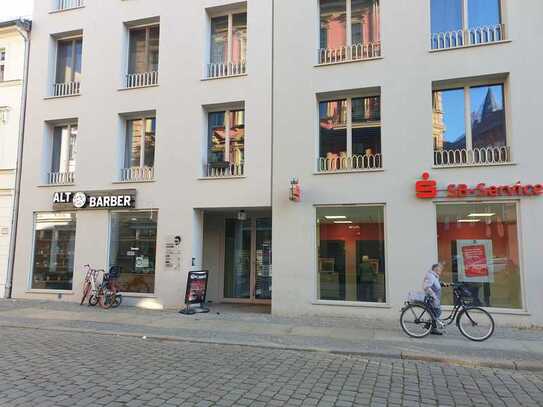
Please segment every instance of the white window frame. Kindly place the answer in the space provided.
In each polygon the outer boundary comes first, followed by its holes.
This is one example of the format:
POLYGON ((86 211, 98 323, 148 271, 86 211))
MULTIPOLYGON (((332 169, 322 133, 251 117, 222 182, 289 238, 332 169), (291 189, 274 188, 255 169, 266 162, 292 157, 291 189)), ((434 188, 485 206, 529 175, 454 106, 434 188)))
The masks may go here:
POLYGON ((5 81, 6 69, 7 51, 5 47, 1 48, 0 49, 0 71, 1 73, 0 78, 0 82, 5 81), (2 57, 3 55, 3 59, 2 57))
POLYGON ((0 125, 5 125, 8 123, 9 119, 9 113, 11 109, 7 106, 0 106, 0 125))
MULTIPOLYGON (((55 130, 58 128, 66 128, 66 141, 62 140, 61 143, 59 153, 59 173, 70 173, 69 164, 70 160, 69 159, 70 146, 72 131, 73 128, 77 128, 76 139, 76 147, 77 143, 79 129, 78 122, 69 122, 67 123, 60 123, 53 126, 52 137, 51 160, 49 167, 49 171, 53 173, 54 153, 55 153, 54 146, 55 130), (65 156, 64 160, 66 164, 66 168, 62 168, 60 165, 63 161, 63 156, 65 156), (67 148, 62 148, 64 144, 67 148)), ((75 160, 75 165, 77 165, 77 157, 75 160)), ((75 173, 75 167, 73 172, 75 173)), ((77 147, 76 150, 77 153, 77 147)))
MULTIPOLYGON (((54 84, 76 82, 75 79, 76 51, 76 47, 75 45, 77 41, 81 40, 82 46, 83 47, 83 35, 77 35, 77 36, 62 38, 57 39, 56 46, 55 72, 54 79, 54 84), (71 42, 72 46, 71 71, 71 76, 70 80, 64 79, 64 82, 57 82, 58 72, 58 67, 59 49, 60 43, 71 42)), ((81 52, 81 67, 82 65, 82 58, 83 56, 81 52)))
POLYGON ((123 169, 138 168, 154 168, 156 159, 156 116, 143 116, 139 117, 130 117, 125 119, 125 140, 124 147, 125 151, 124 158, 123 169), (135 121, 142 121, 141 147, 140 154, 140 165, 137 167, 128 166, 127 160, 129 152, 126 150, 127 148, 128 137, 132 138, 133 136, 132 132, 129 133, 129 123, 135 121), (145 167, 145 125, 146 121, 151 119, 155 119, 155 159, 152 167, 145 167))
MULTIPOLYGON (((148 24, 132 26, 128 27, 128 42, 127 65, 127 74, 131 75, 134 74, 138 74, 135 72, 130 72, 130 56, 131 48, 130 50, 131 42, 131 36, 133 31, 143 30, 145 29, 146 38, 145 39, 145 61, 146 69, 143 73, 151 72, 149 64, 149 50, 150 32, 151 28, 157 27, 160 29, 160 23, 151 23, 153 24, 148 24)), ((160 46, 160 31, 159 32, 159 48, 160 46)), ((159 59, 160 57, 160 49, 159 51, 159 59)), ((157 69, 158 72, 158 66, 157 69)))
MULTIPOLYGON (((243 8, 238 9, 222 13, 212 14, 209 15, 209 59, 208 63, 212 63, 211 45, 212 31, 211 33, 212 21, 213 19, 223 17, 228 17, 227 50, 227 56, 226 61, 222 62, 225 64, 232 64, 233 38, 233 21, 234 15, 243 14, 248 15, 247 10, 243 8)), ((246 61, 240 61, 240 63, 246 63, 246 61)))

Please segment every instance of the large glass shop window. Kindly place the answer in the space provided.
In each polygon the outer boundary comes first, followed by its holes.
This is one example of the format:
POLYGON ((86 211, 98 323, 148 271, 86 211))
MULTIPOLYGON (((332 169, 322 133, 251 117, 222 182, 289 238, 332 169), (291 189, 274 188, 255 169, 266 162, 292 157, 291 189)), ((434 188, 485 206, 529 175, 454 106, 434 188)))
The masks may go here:
POLYGON ((357 302, 384 303, 386 299, 384 220, 384 206, 361 206, 359 207, 323 207, 317 208, 318 276, 318 296, 320 300, 352 301, 357 302))
POLYGON ((129 293, 154 293, 155 282, 157 226, 158 211, 134 211, 132 212, 112 212, 111 217, 110 260, 110 266, 121 266, 119 282, 121 291, 129 293))
POLYGON ((32 289, 64 290, 71 290, 74 267, 74 254, 76 230, 76 217, 75 213, 40 213, 35 215, 35 234, 32 283, 32 289))
MULTIPOLYGON (((515 203, 468 203, 464 204, 437 204, 438 260, 446 263, 445 270, 442 279, 447 282, 463 282, 473 296, 475 304, 489 307, 518 309, 522 307, 518 230, 517 221, 517 207, 515 203)), ((452 293, 450 289, 444 289, 443 304, 452 304, 452 293)))

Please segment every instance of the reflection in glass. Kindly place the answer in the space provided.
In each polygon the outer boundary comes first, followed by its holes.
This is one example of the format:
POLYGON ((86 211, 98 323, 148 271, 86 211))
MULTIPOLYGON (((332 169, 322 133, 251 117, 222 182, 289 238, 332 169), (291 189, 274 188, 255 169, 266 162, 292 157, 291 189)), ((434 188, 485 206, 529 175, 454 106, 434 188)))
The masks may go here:
POLYGON ((333 49, 337 49, 347 45, 347 41, 346 34, 347 30, 346 25, 347 21, 346 6, 346 0, 320 0, 320 47, 324 49, 328 48, 333 49))
POLYGON ((245 142, 245 110, 229 111, 230 119, 230 130, 228 136, 230 145, 229 148, 229 158, 228 162, 235 165, 239 165, 244 163, 245 148, 244 150, 245 142))
POLYGON ((272 222, 271 218, 260 218, 256 220, 256 263, 255 299, 271 299, 272 293, 272 222))
POLYGON ((246 61, 247 41, 247 13, 242 13, 233 15, 232 40, 232 63, 237 64, 242 63, 246 61))
POLYGON ((58 126, 53 129, 52 159, 51 172, 56 173, 66 173, 75 171, 76 159, 77 152, 76 149, 77 129, 77 125, 68 125, 64 126, 58 126))
POLYGON ((147 63, 149 72, 158 71, 159 57, 159 40, 160 30, 159 26, 154 26, 149 28, 149 32, 148 55, 148 59, 147 63))
MULTIPOLYGON (((474 305, 492 307, 521 309, 522 305, 519 248, 517 217, 517 207, 515 203, 472 203, 468 204, 437 204, 437 215, 438 255, 440 261, 447 262, 442 279, 447 282, 463 282, 474 297, 474 305)), ((444 289, 443 304, 452 305, 452 293, 450 289, 444 289)))
POLYGON ((507 145, 506 136, 506 132, 503 85, 488 86, 474 87, 470 88, 471 108, 472 143, 474 148, 491 146, 496 147, 502 147, 507 145))
POLYGON ((376 43, 380 41, 380 21, 379 0, 351 0, 351 22, 352 44, 361 44, 376 43))
POLYGON ((159 26, 152 26, 130 30, 129 47, 129 63, 128 74, 151 72, 158 71, 159 55, 159 37, 160 31, 159 26))
POLYGON ((73 289, 72 282, 74 267, 74 255, 76 231, 76 217, 75 213, 57 213, 42 213, 36 214, 35 221, 35 232, 33 265, 32 284, 32 289, 69 290, 73 289))
POLYGON ((325 158, 332 159, 336 156, 347 156, 347 100, 339 100, 335 101, 321 102, 319 105, 320 127, 320 157, 325 158))
POLYGON ((250 299, 250 294, 251 255, 251 220, 242 221, 235 219, 226 219, 225 240, 224 297, 232 299, 250 299))
POLYGON ((225 112, 213 112, 209 114, 209 129, 208 152, 208 163, 216 163, 225 161, 225 142, 226 138, 225 123, 225 112))
POLYGON ((320 300, 353 301, 380 303, 386 302, 385 277, 384 215, 384 208, 380 206, 369 206, 367 207, 335 207, 317 208, 318 264, 318 295, 320 300))
POLYGON ((220 64, 227 63, 228 57, 227 58, 228 50, 228 16, 222 16, 222 17, 211 18, 211 39, 210 62, 213 64, 220 64))
POLYGON ((433 129, 434 151, 449 150, 454 150, 466 148, 466 134, 465 111, 464 89, 452 89, 454 90, 435 91, 433 94, 433 129))
POLYGON ((65 40, 58 41, 57 50, 56 83, 66 83, 76 81, 80 81, 81 77, 82 43, 82 38, 77 39, 65 40))
POLYGON ((381 136, 380 113, 380 96, 359 98, 352 99, 352 151, 353 155, 363 155, 370 156, 381 153, 381 136))
POLYGON ((120 275, 119 282, 121 291, 129 293, 154 293, 155 283, 156 245, 158 211, 132 211, 130 212, 111 212, 110 241, 110 266, 120 266, 120 275))
POLYGON ((463 26, 463 0, 431 0, 431 29, 432 33, 438 33, 462 30, 463 26))
POLYGON ((492 26, 501 24, 501 9, 500 0, 468 0, 468 18, 469 28, 473 28, 487 26, 492 26))
POLYGON ((127 128, 125 152, 125 168, 144 167, 154 167, 155 150, 156 128, 156 118, 146 118, 144 119, 127 120, 127 128))

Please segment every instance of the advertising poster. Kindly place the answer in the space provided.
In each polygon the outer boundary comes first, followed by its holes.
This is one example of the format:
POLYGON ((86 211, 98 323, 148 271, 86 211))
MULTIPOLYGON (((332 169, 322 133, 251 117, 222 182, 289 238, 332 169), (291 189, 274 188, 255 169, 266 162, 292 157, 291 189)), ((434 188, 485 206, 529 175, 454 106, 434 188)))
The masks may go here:
POLYGON ((457 240, 458 265, 459 281, 463 282, 484 283, 490 283, 494 282, 494 270, 492 240, 457 240))
POLYGON ((207 313, 209 310, 206 305, 206 299, 207 287, 209 272, 207 271, 189 271, 185 297, 185 308, 179 311, 181 314, 190 315, 197 313, 207 313), (199 307, 193 307, 190 305, 199 305, 199 307))
POLYGON ((167 237, 167 240, 165 246, 165 265, 167 269, 174 270, 181 270, 181 262, 182 240, 180 236, 171 235, 167 237))

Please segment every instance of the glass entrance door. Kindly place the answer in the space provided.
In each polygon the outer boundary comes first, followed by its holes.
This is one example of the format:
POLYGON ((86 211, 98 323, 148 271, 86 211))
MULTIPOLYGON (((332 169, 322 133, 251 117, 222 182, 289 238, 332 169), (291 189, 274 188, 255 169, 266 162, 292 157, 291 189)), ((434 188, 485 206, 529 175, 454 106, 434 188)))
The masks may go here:
POLYGON ((241 302, 270 303, 272 292, 272 244, 271 217, 256 217, 248 220, 227 219, 225 226, 225 252, 224 275, 224 299, 241 302))

